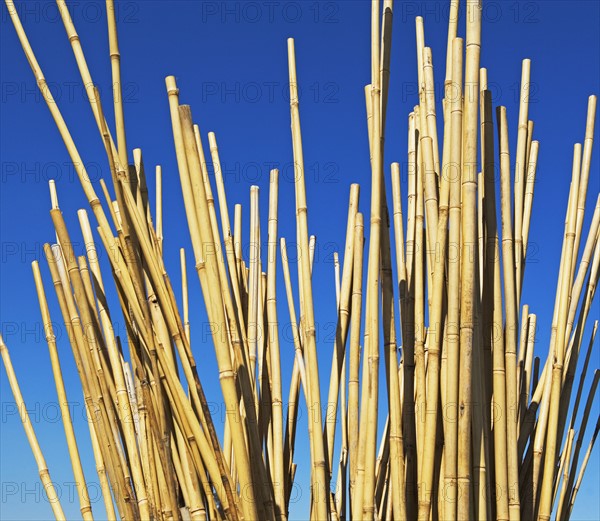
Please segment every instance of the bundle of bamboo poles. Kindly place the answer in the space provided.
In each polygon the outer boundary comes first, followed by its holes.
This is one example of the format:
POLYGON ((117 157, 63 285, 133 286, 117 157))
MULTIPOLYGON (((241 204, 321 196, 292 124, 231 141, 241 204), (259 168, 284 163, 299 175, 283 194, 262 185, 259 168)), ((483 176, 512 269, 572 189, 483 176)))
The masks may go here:
MULTIPOLYGON (((423 18, 415 19, 419 99, 409 116, 407 209, 403 210, 399 163, 384 165, 384 142, 390 71, 393 1, 372 0, 372 81, 365 89, 372 176, 367 250, 364 254, 366 218, 359 210, 359 185, 351 185, 343 257, 335 262, 337 325, 328 384, 319 380, 312 274, 315 240, 309 230, 294 40, 288 40, 291 134, 295 169, 297 285, 293 284, 285 239, 278 236, 278 171, 270 171, 266 251, 262 250, 258 187, 250 188, 250 236, 244 240, 241 205, 235 205, 232 227, 215 134, 207 134, 216 187, 212 187, 202 135, 189 106, 182 104, 174 76, 165 78, 173 137, 194 262, 212 335, 219 374, 206 374, 197 366, 191 339, 185 250, 181 250, 182 303, 178 303, 163 261, 162 170, 156 167, 156 202, 151 204, 141 150, 127 150, 114 2, 106 0, 113 84, 116 143, 104 116, 104 110, 65 1, 57 3, 105 150, 111 174, 112 189, 101 179, 102 201, 89 179, 76 144, 48 87, 12 1, 5 0, 21 45, 69 153, 94 216, 94 227, 85 209, 77 212, 86 254, 77 256, 60 208, 55 184, 50 185, 56 243, 44 245, 44 262, 51 275, 45 283, 37 260, 32 268, 83 519, 94 519, 69 409, 47 297, 52 285, 67 329, 89 418, 89 434, 108 519, 281 520, 295 517, 289 506, 299 458, 294 448, 301 400, 312 412, 308 420, 311 520, 469 520, 569 519, 600 426, 599 420, 582 461, 581 450, 600 376, 596 369, 587 398, 583 395, 597 327, 588 332, 589 315, 600 272, 600 197, 587 232, 584 228, 597 98, 590 96, 583 145, 575 145, 549 345, 544 364, 535 353, 537 316, 522 299, 539 146, 529 114, 530 60, 523 60, 515 158, 510 159, 507 109, 496 107, 496 138, 486 70, 480 64, 482 6, 478 0, 466 1, 466 41, 457 37, 459 0, 450 1, 443 109, 443 135, 439 136, 431 49, 426 44, 423 18), (223 436, 219 439, 202 385, 209 380, 219 380, 227 413, 223 436), (279 330, 288 318, 292 326, 294 367, 291 377, 282 379, 279 330), (119 303, 109 303, 97 249, 106 250, 119 303), (281 260, 289 318, 278 317, 276 300, 284 297, 275 276, 281 260), (116 336, 114 322, 120 313, 125 318, 125 337, 116 336), (391 175, 391 209, 385 189, 384 175, 391 175), (380 370, 385 372, 386 388, 380 389, 380 370), (290 383, 284 408, 284 382, 290 383), (496 164, 500 172, 499 188, 495 181, 496 164)), ((0 352, 55 519, 66 519, 26 409, 5 343, 0 338, 0 352)))

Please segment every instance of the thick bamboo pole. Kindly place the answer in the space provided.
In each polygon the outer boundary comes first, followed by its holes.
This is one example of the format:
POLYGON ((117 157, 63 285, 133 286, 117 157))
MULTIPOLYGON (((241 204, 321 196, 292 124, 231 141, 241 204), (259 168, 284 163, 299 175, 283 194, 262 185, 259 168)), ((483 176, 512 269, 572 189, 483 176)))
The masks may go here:
POLYGON ((446 409, 445 413, 448 417, 447 428, 445 432, 444 471, 445 480, 444 487, 444 519, 448 521, 456 520, 458 496, 457 470, 458 460, 458 420, 460 341, 460 264, 461 250, 460 246, 461 224, 461 189, 463 118, 463 91, 462 86, 463 64, 463 40, 455 37, 452 47, 452 77, 446 93, 446 97, 451 129, 450 148, 448 169, 441 174, 450 180, 449 218, 448 291, 448 307, 446 341, 447 352, 446 409))

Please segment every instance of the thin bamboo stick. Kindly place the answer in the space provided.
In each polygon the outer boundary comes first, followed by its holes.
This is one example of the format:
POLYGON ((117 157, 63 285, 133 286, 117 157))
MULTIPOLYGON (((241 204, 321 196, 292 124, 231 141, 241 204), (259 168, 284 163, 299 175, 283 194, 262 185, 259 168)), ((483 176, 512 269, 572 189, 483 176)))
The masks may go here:
POLYGON ((0 352, 12 392, 16 402, 25 431, 28 440, 37 466, 40 479, 44 488, 54 515, 57 521, 65 521, 66 518, 61 505, 60 500, 53 482, 52 482, 46 462, 36 436, 14 371, 8 349, 4 342, 1 334, 0 337, 0 352))

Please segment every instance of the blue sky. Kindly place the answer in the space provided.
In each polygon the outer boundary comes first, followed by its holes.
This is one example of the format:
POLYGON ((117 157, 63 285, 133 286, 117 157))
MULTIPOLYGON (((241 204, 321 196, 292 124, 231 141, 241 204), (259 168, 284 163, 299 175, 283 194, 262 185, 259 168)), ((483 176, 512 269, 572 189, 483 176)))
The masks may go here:
MULTIPOLYGON (((173 1, 117 1, 128 148, 142 148, 152 194, 154 164, 164 167, 165 261, 175 287, 179 287, 179 246, 191 251, 177 172, 164 78, 175 74, 183 103, 189 103, 207 146, 207 132, 217 133, 231 216, 235 202, 244 205, 244 233, 248 237, 249 188, 253 183, 261 188, 261 216, 266 218, 269 168, 280 167, 280 234, 293 243, 295 236, 292 161, 287 82, 287 36, 295 37, 301 97, 300 105, 306 166, 310 230, 318 239, 314 284, 322 384, 328 378, 335 319, 335 295, 333 289, 333 251, 342 251, 350 183, 361 183, 361 211, 368 212, 370 172, 363 86, 370 81, 370 4, 366 1, 173 1)), ((535 121, 534 138, 541 142, 523 300, 538 317, 537 356, 546 357, 574 144, 583 141, 588 95, 600 93, 599 2, 484 1, 481 65, 486 67, 495 105, 507 105, 512 154, 516 146, 519 84, 522 58, 532 59, 531 119, 535 121)), ((58 418, 54 386, 29 263, 42 256, 42 244, 53 241, 47 180, 56 179, 60 202, 74 242, 81 242, 75 211, 88 206, 64 147, 21 50, 4 6, 0 36, 1 98, 0 313, 2 328, 54 481, 59 484, 68 518, 77 517, 78 509, 62 426, 58 418)), ((53 1, 18 3, 22 20, 38 59, 93 179, 109 178, 104 153, 65 32, 53 1)), ((432 48, 439 102, 443 81, 447 27, 447 2, 396 2, 385 159, 387 189, 391 161, 406 162, 407 116, 417 102, 414 16, 424 15, 426 44, 432 48)), ((42 496, 35 465, 16 413, 4 371, 0 371, 2 519, 47 519, 52 513, 42 496)), ((104 1, 68 2, 94 79, 99 86, 110 124, 110 70, 104 1)), ((96 482, 78 380, 59 310, 51 288, 47 266, 41 262, 68 390, 88 480, 96 482)), ((201 291, 188 261, 193 344, 209 399, 221 403, 213 349, 207 337, 201 291)), ((572 519, 600 519, 599 450, 595 449, 572 519)), ((291 518, 307 518, 308 449, 305 436, 299 435, 297 445, 299 486, 291 518)), ((593 155, 584 231, 588 228, 599 185, 598 146, 593 155)), ((285 394, 291 371, 293 345, 284 327, 282 349, 285 394)), ((280 284, 280 319, 287 322, 283 288, 280 284)), ((589 372, 600 366, 597 345, 589 372)), ((596 402, 590 420, 591 431, 600 407, 596 402)), ((93 504, 99 514, 104 511, 100 500, 93 504)), ((113 315, 118 306, 111 289, 113 315)), ((597 301, 591 313, 599 317, 597 301)), ((463 18, 458 33, 464 36, 463 18)), ((405 197, 406 176, 401 177, 405 197)))

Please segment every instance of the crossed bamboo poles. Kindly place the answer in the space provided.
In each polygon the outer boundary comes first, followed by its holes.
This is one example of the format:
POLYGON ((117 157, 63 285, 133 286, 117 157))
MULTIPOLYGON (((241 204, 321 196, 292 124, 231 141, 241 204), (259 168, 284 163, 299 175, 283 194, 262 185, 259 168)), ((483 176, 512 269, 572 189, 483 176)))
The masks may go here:
MULTIPOLYGON (((535 355, 537 316, 521 303, 539 147, 529 115, 530 60, 523 60, 516 155, 511 163, 506 108, 496 108, 497 150, 487 70, 480 65, 481 5, 475 0, 466 0, 466 40, 457 37, 459 0, 450 1, 441 137, 438 133, 432 51, 426 45, 424 20, 416 18, 419 102, 409 116, 406 228, 398 163, 391 163, 391 215, 385 190, 384 139, 389 88, 393 10, 392 0, 372 1, 371 82, 365 89, 372 177, 367 251, 358 185, 351 185, 342 266, 336 253, 335 274, 337 321, 329 383, 320 383, 311 277, 316 239, 309 232, 294 40, 288 40, 291 129, 295 170, 297 246, 297 309, 286 242, 278 237, 278 171, 270 172, 266 259, 262 248, 258 187, 250 188, 249 258, 243 258, 242 206, 236 204, 232 229, 216 136, 208 133, 209 153, 215 176, 218 215, 201 133, 189 106, 182 105, 174 76, 165 78, 173 135, 193 258, 209 320, 227 416, 222 440, 218 438, 200 379, 210 378, 197 366, 192 349, 185 250, 181 250, 182 303, 180 308, 163 262, 162 169, 156 167, 155 217, 151 209, 142 152, 137 148, 129 158, 121 93, 121 67, 113 2, 106 0, 117 142, 113 138, 65 0, 56 0, 109 162, 114 200, 102 179, 103 203, 95 192, 73 138, 49 89, 11 0, 5 0, 18 37, 73 162, 97 224, 96 231, 108 256, 126 328, 126 338, 116 337, 98 258, 95 237, 85 209, 77 212, 87 254, 77 257, 61 213, 55 185, 51 183, 52 218, 57 242, 43 249, 82 384, 96 466, 108 519, 287 519, 296 471, 295 438, 301 394, 308 406, 311 473, 310 519, 532 519, 569 518, 598 432, 598 423, 580 466, 579 460, 600 373, 595 371, 578 428, 577 421, 597 327, 595 322, 577 383, 577 368, 600 268, 600 198, 586 235, 583 230, 594 132, 596 97, 590 96, 584 143, 575 146, 549 349, 545 365, 535 355), (285 408, 280 360, 277 269, 279 245, 294 348, 294 367, 285 408), (387 418, 383 432, 378 435, 381 393, 387 392, 387 418), (384 354, 385 390, 379 387, 380 355, 384 354), (500 173, 500 209, 496 208, 496 164, 500 173), (342 440, 336 461, 337 423, 342 440)), ((71 420, 42 276, 36 260, 33 273, 83 519, 93 517, 71 420)), ((7 349, 0 341, 2 357, 55 518, 65 518, 22 398, 7 349)))

